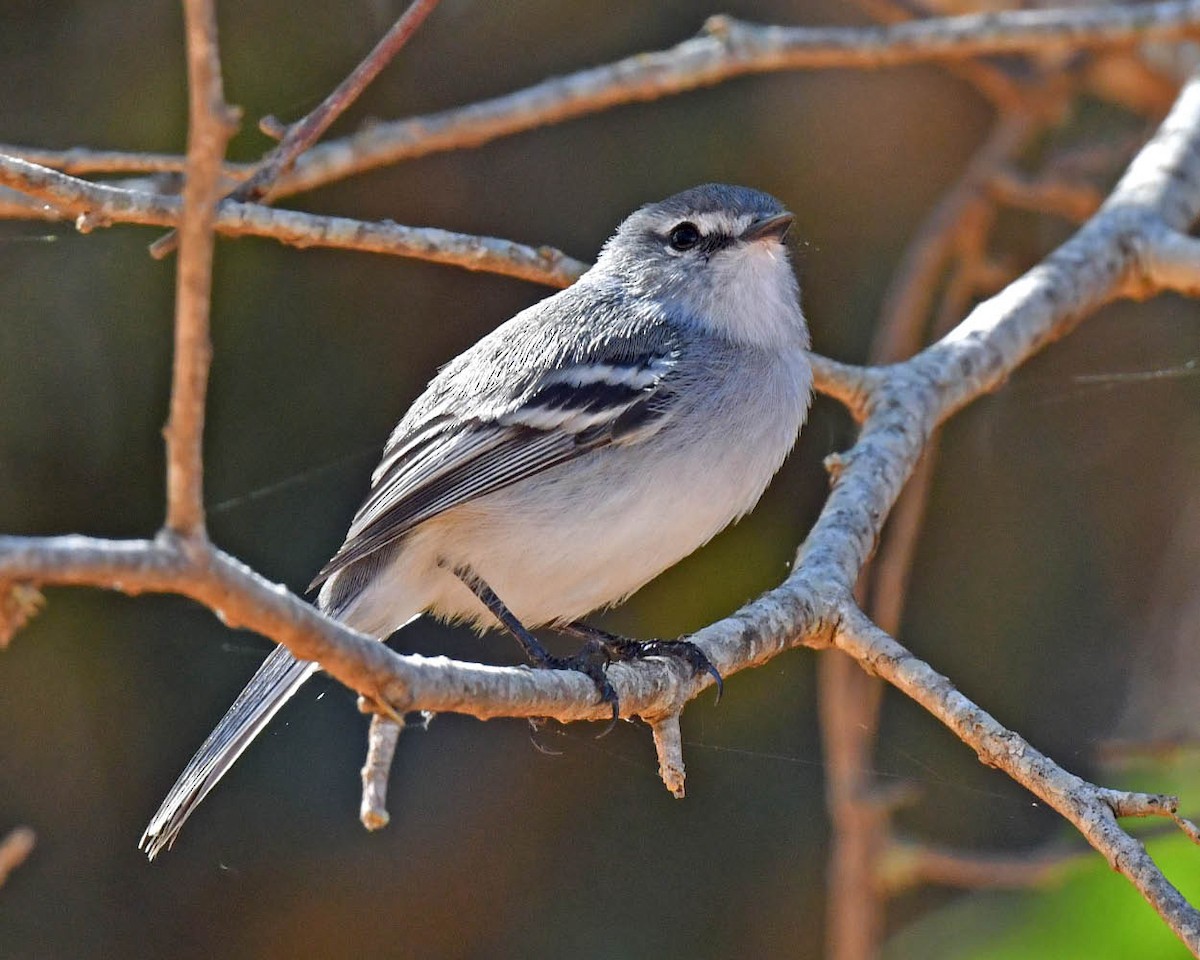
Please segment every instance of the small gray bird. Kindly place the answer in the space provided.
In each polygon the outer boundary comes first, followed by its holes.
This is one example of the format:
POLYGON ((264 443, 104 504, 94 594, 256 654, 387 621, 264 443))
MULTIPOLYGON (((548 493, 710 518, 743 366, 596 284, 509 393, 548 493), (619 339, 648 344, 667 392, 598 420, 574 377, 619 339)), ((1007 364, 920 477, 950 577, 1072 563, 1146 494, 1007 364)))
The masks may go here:
MULTIPOLYGON (((809 337, 783 240, 793 218, 775 198, 754 190, 712 183, 643 207, 626 219, 579 282, 516 315, 443 368, 391 433, 368 494, 339 550, 317 576, 319 609, 355 629, 382 639, 423 613, 512 631, 538 666, 581 669, 596 681, 602 699, 618 705, 602 669, 608 660, 669 653, 716 674, 702 653, 687 642, 626 641, 578 622, 580 617, 623 600, 753 507, 795 442, 810 403, 809 337), (549 624, 590 642, 578 657, 562 660, 549 656, 527 628, 549 624)), ((277 646, 181 775, 139 842, 150 858, 172 844, 190 813, 318 665, 297 660, 277 646)))

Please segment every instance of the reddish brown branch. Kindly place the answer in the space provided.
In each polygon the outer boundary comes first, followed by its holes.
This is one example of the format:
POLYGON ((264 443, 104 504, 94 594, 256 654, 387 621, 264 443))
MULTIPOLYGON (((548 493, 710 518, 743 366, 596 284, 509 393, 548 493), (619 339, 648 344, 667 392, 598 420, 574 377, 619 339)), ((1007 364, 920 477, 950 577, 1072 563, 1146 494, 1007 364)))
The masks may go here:
POLYGON ((167 527, 183 536, 204 536, 203 477, 203 434, 207 380, 211 357, 209 330, 213 252, 214 205, 218 195, 225 145, 236 128, 237 116, 224 102, 214 9, 210 0, 186 0, 185 9, 189 95, 189 125, 186 178, 180 228, 181 253, 177 271, 174 360, 170 415, 164 433, 167 445, 167 527))

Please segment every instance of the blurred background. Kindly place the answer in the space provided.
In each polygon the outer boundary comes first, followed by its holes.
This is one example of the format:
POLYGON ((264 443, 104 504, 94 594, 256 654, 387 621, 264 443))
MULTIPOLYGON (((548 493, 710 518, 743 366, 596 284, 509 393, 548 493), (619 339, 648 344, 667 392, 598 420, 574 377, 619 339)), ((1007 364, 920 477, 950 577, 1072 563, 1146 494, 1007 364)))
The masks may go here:
MULTIPOLYGON (((135 844, 167 788, 271 645, 180 598, 52 589, 46 610, 0 656, 0 834, 22 823, 38 832, 36 850, 0 890, 0 958, 32 957, 822 957, 829 829, 811 651, 795 651, 730 679, 719 708, 706 695, 683 715, 688 799, 676 802, 659 782, 648 729, 627 723, 597 742, 594 729, 444 716, 402 738, 392 778, 391 826, 371 836, 356 821, 366 724, 348 691, 323 677, 308 685, 191 819, 175 850, 149 865, 135 844)), ((1168 297, 1108 308, 948 425, 900 638, 985 708, 1076 773, 1112 784, 1185 790, 1185 809, 1200 810, 1200 783, 1185 744, 1194 737, 1200 550, 1200 320, 1196 303, 1168 297)), ((964 80, 934 66, 863 73, 839 69, 751 77, 396 166, 284 201, 284 206, 552 244, 586 261, 633 207, 707 180, 749 184, 777 195, 797 214, 792 247, 818 352, 863 362, 890 279, 912 235, 988 134, 993 108, 964 80)), ((548 291, 527 283, 394 258, 239 240, 218 243, 206 488, 215 542, 298 591, 338 545, 388 431, 440 364, 548 291)), ((0 531, 150 536, 160 522, 174 268, 145 254, 159 231, 122 226, 85 236, 68 226, 0 221, 0 531)), ((32 147, 183 151, 186 115, 181 12, 176 0, 7 0, 0 14, 0 140, 32 147)), ((784 24, 868 24, 861 7, 833 2, 445 2, 331 136, 372 121, 441 110, 685 39, 713 12, 784 24)), ((1135 892, 1094 855, 1068 864, 1047 890, 972 893, 918 885, 887 910, 887 957, 1176 957, 1184 952, 1135 892)), ((795 452, 755 513, 602 621, 631 636, 672 636, 712 622, 781 580, 825 493, 822 457, 853 442, 852 423, 837 405, 820 398, 795 452)), ((401 2, 244 0, 219 5, 227 99, 246 112, 230 156, 251 161, 270 145, 254 128, 258 116, 300 117, 342 78, 401 11, 401 2)), ((1058 817, 976 758, 919 708, 888 694, 873 773, 910 791, 896 826, 909 839, 995 852, 1081 847, 1058 817)), ((517 663, 515 644, 426 622, 394 638, 399 650, 517 663)), ((1065 221, 1013 212, 996 227, 1005 258, 1023 269, 1070 234, 1065 221)), ((1085 96, 1048 141, 1083 130, 1118 143, 1146 136, 1153 121, 1085 96)), ((1152 847, 1185 892, 1200 893, 1200 853, 1167 836, 1152 847)))

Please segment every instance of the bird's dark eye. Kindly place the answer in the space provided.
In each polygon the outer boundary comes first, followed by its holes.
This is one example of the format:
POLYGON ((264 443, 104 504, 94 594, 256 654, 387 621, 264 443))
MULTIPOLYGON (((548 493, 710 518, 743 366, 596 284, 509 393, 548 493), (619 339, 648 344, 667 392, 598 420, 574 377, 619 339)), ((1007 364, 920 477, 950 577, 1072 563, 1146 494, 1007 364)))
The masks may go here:
POLYGON ((701 233, 694 223, 684 221, 672 228, 668 235, 670 246, 677 251, 686 251, 695 246, 701 240, 701 233))

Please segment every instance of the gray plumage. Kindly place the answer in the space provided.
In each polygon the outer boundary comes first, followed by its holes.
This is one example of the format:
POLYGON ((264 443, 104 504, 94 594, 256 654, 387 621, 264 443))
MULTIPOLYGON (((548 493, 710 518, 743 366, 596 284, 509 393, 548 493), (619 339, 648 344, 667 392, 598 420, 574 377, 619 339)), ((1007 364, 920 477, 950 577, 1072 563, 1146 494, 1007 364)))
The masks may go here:
MULTIPOLYGON (((624 221, 577 284, 523 311, 445 366, 394 429, 343 545, 315 579, 320 608, 360 631, 383 638, 423 613, 492 627, 495 619, 453 571, 466 568, 485 582, 525 626, 565 623, 623 599, 752 508, 790 449, 806 416, 811 386, 807 331, 782 239, 791 218, 773 197, 745 188, 706 184, 640 209, 624 221)), ((188 815, 280 707, 316 668, 277 647, 185 770, 141 839, 150 857, 171 845, 188 815)))

